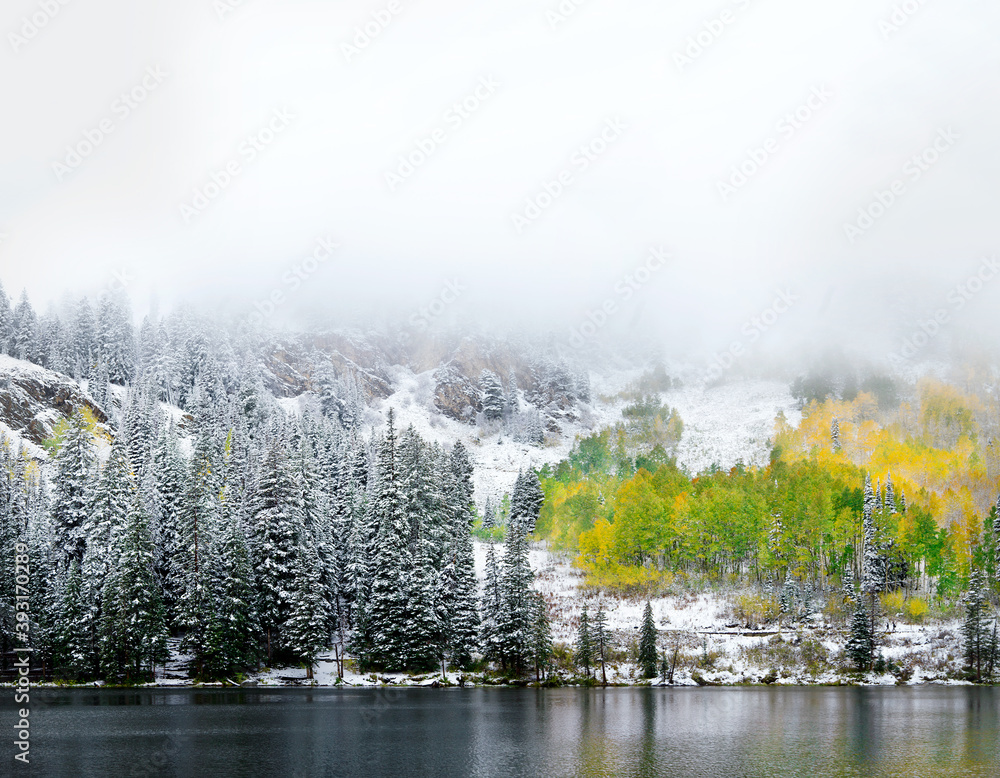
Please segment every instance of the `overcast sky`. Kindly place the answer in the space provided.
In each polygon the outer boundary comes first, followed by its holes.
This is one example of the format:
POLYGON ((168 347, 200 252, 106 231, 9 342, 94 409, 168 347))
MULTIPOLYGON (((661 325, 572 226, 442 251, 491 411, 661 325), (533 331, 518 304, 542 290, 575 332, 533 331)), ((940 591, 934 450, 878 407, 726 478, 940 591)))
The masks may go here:
POLYGON ((927 316, 944 309, 957 333, 997 308, 1000 278, 958 304, 951 294, 1000 251, 997 229, 1000 171, 1000 6, 993 0, 727 0, 665 3, 622 0, 379 0, 352 3, 291 0, 7 0, 0 12, 0 134, 0 278, 12 297, 25 287, 38 307, 66 291, 94 293, 125 280, 138 309, 155 293, 164 307, 184 298, 249 311, 278 291, 280 316, 316 309, 419 316, 422 307, 447 317, 531 319, 569 335, 609 302, 609 331, 640 322, 673 341, 683 339, 711 350, 748 338, 746 324, 763 313, 784 336, 881 340, 890 348, 927 316), (665 264, 654 258, 659 246, 672 255, 665 264))

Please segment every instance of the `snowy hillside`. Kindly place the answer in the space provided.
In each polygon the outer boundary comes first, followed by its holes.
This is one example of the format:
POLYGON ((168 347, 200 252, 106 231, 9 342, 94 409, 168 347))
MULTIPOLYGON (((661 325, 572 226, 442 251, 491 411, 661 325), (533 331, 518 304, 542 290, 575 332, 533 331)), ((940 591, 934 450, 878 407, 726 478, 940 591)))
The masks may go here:
MULTIPOLYGON (((579 421, 562 420, 559 435, 549 434, 543 447, 513 441, 498 425, 472 425, 449 418, 434 407, 434 370, 418 373, 397 364, 390 371, 394 392, 384 399, 375 401, 365 417, 366 426, 383 424, 391 407, 399 430, 412 425, 425 440, 447 445, 460 441, 466 446, 475 467, 474 480, 477 503, 509 493, 520 470, 556 464, 567 457, 577 440, 621 421, 626 402, 617 394, 641 374, 641 370, 623 370, 589 375, 594 389, 591 402, 580 406, 579 421)), ((773 381, 741 380, 717 386, 692 385, 659 394, 662 401, 678 411, 684 423, 684 433, 677 452, 678 464, 694 474, 715 465, 728 469, 737 463, 767 465, 770 440, 777 414, 782 411, 791 425, 796 426, 802 418, 786 384, 773 381)), ((279 401, 286 410, 298 411, 302 397, 279 401)))

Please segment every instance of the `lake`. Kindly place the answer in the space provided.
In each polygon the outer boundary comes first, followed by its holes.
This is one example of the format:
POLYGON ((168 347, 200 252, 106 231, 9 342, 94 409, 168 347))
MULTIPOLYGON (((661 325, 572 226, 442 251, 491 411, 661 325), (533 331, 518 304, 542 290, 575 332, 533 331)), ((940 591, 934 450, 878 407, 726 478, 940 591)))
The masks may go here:
MULTIPOLYGON (((932 687, 800 687, 557 689, 270 689, 32 690, 30 770, 13 760, 14 747, 7 737, 0 775, 114 777, 121 776, 283 776, 650 776, 1000 776, 1000 688, 932 687)), ((17 722, 12 689, 1 689, 0 715, 6 732, 17 722)))

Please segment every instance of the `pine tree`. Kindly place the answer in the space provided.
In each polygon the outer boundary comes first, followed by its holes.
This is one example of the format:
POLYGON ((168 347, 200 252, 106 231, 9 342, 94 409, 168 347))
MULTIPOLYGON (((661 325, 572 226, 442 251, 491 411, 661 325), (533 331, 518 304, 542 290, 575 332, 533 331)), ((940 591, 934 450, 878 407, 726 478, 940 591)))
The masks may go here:
POLYGON ((508 382, 505 402, 504 413, 508 418, 518 413, 520 409, 519 392, 516 375, 512 368, 508 374, 508 382))
POLYGON ((500 581, 495 551, 493 544, 488 544, 487 549, 485 567, 485 580, 481 606, 481 622, 480 641, 484 655, 489 661, 499 662, 501 658, 498 624, 501 605, 500 581))
POLYGON ((329 645, 328 616, 329 605, 324 596, 324 590, 321 584, 322 573, 320 561, 315 549, 308 544, 299 549, 296 565, 294 587, 291 599, 289 619, 286 628, 285 641, 294 655, 306 665, 308 678, 313 679, 313 670, 318 654, 329 645))
POLYGON ((236 504, 236 497, 228 490, 222 501, 222 516, 218 533, 213 539, 205 559, 208 607, 208 621, 205 631, 203 672, 207 677, 220 678, 255 667, 260 657, 259 620, 255 604, 254 578, 247 541, 239 515, 240 506, 236 504))
POLYGON ((406 599, 407 611, 405 629, 406 638, 402 653, 404 666, 413 670, 428 670, 440 660, 444 671, 444 661, 448 652, 447 642, 448 612, 439 602, 438 577, 431 560, 431 543, 425 538, 419 538, 417 545, 417 552, 414 556, 406 599))
POLYGON ((164 602, 169 624, 177 624, 179 616, 179 605, 184 589, 185 577, 181 533, 184 509, 185 487, 187 476, 185 463, 180 452, 175 426, 171 422, 159 435, 153 454, 153 492, 148 496, 156 504, 154 536, 157 540, 154 567, 158 579, 162 582, 164 602))
POLYGON ((167 658, 166 639, 167 635, 165 618, 159 591, 153 576, 153 551, 150 531, 140 498, 136 495, 121 535, 121 548, 115 553, 116 563, 104 586, 100 639, 101 668, 106 678, 111 679, 119 677, 134 680, 150 676, 155 664, 167 658))
POLYGON ((39 328, 37 316, 28 298, 26 291, 23 291, 20 299, 13 313, 13 328, 10 340, 9 353, 14 358, 41 364, 39 328))
POLYGON ((546 674, 553 651, 553 639, 547 604, 541 593, 535 592, 534 596, 535 602, 534 617, 532 625, 531 651, 536 677, 536 682, 541 682, 546 674))
POLYGON ((479 387, 484 418, 488 421, 497 421, 503 417, 505 405, 505 399, 502 385, 497 375, 488 369, 484 369, 480 375, 479 387))
POLYGON ((521 520, 528 535, 534 531, 544 498, 537 473, 530 468, 527 472, 519 472, 511 497, 511 516, 521 520))
POLYGON ((890 472, 887 476, 887 481, 885 491, 885 503, 884 507, 886 512, 891 515, 898 513, 895 497, 895 495, 890 472))
POLYGON ((471 508, 473 495, 473 467, 466 448, 461 442, 456 442, 451 452, 451 472, 455 482, 456 494, 456 501, 462 505, 471 508))
POLYGON ((134 328, 132 322, 132 314, 127 300, 122 297, 105 294, 100 301, 97 325, 97 353, 107 366, 109 380, 114 383, 123 385, 129 383, 134 377, 134 370, 137 357, 134 328))
POLYGON ((880 590, 883 578, 879 553, 876 537, 874 514, 876 507, 876 500, 871 485, 870 476, 866 474, 864 488, 863 516, 862 520, 863 540, 862 591, 872 593, 880 590))
POLYGON ((857 598, 857 593, 855 589, 855 583, 853 570, 850 566, 846 566, 843 571, 842 576, 842 594, 844 599, 852 601, 857 598))
POLYGON ((278 441, 271 444, 263 463, 251 520, 252 532, 252 556, 257 574, 259 612, 264 633, 268 665, 272 664, 275 652, 283 649, 282 632, 290 614, 296 555, 303 527, 301 497, 301 490, 282 443, 278 441))
POLYGON ((80 379, 89 379, 93 377, 98 351, 96 318, 88 299, 84 297, 78 303, 72 328, 73 334, 73 377, 80 379))
POLYGON ((88 518, 85 526, 86 542, 93 550, 98 567, 83 571, 86 577, 104 579, 112 560, 110 553, 113 542, 120 533, 135 501, 137 485, 127 458, 126 439, 120 434, 114 441, 92 497, 88 518))
POLYGON ((582 668, 585 676, 590 678, 590 669, 593 662, 594 654, 594 648, 593 639, 591 633, 587 605, 585 604, 582 610, 575 648, 574 659, 577 666, 582 668))
POLYGON ((496 624, 501 662, 505 670, 515 675, 521 672, 529 660, 529 654, 533 603, 531 591, 533 575, 528 558, 528 545, 525 526, 520 519, 512 517, 507 529, 499 584, 500 592, 500 609, 496 624))
POLYGON ((476 576, 470 520, 471 516, 467 510, 455 517, 453 521, 453 538, 445 567, 440 576, 438 603, 441 611, 442 627, 445 637, 445 645, 453 663, 461 668, 471 664, 472 654, 476 647, 480 623, 476 600, 478 587, 476 576))
POLYGON ((13 325, 14 319, 9 298, 1 283, 0 285, 0 353, 6 354, 10 354, 10 343, 13 332, 13 325))
POLYGON ((75 680, 87 680, 93 668, 90 627, 84 599, 80 564, 73 560, 68 571, 52 570, 53 575, 62 579, 62 585, 55 586, 53 608, 57 616, 52 652, 53 667, 59 677, 75 680))
POLYGON ((980 570, 976 570, 970 575, 969 589, 964 598, 965 610, 965 617, 961 631, 963 638, 963 653, 966 664, 966 670, 971 680, 978 682, 988 681, 996 658, 995 636, 995 623, 990 622, 989 602, 985 574, 980 570))
POLYGON ((790 572, 786 571, 785 580, 779 598, 779 602, 781 613, 788 615, 794 618, 798 597, 798 591, 796 582, 790 572))
POLYGON ((591 632, 594 649, 594 658, 595 662, 599 662, 601 667, 602 685, 607 687, 606 665, 609 637, 607 630, 607 618, 602 606, 599 604, 594 618, 591 632))
POLYGON ((640 667, 645 678, 652 678, 656 676, 657 668, 657 634, 651 604, 648 600, 644 610, 640 634, 639 651, 638 658, 640 667))
POLYGON ((363 631, 357 635, 357 650, 365 663, 390 668, 399 668, 405 664, 408 637, 406 633, 408 610, 406 597, 410 589, 413 563, 409 548, 410 528, 403 513, 396 464, 396 441, 393 412, 389 411, 386 433, 381 445, 371 503, 372 522, 378 527, 370 564, 370 583, 364 613, 363 631))
POLYGON ((871 617, 865 605, 863 598, 858 598, 850 622, 850 635, 845 647, 845 653, 858 670, 864 671, 870 669, 875 653, 875 642, 871 617))
POLYGON ((834 452, 839 452, 841 449, 839 421, 837 417, 834 417, 831 423, 831 429, 832 447, 834 452))
POLYGON ((82 564, 86 540, 85 529, 89 512, 90 493, 89 486, 95 458, 91 433, 88 422, 82 411, 78 410, 71 415, 65 428, 54 458, 55 486, 52 509, 55 549, 55 563, 66 569, 74 560, 78 565, 82 564))
POLYGON ((482 524, 483 529, 491 529, 497 526, 496 513, 490 497, 488 495, 484 506, 482 524))

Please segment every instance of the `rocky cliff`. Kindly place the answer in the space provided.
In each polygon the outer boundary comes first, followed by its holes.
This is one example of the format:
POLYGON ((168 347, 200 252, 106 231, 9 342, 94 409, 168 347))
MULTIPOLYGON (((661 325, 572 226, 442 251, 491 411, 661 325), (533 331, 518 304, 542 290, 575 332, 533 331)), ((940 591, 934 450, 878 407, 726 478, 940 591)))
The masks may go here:
POLYGON ((88 408, 99 422, 105 423, 107 418, 104 412, 73 379, 26 362, 0 355, 0 423, 19 436, 39 446, 53 435, 55 426, 79 408, 88 408))

